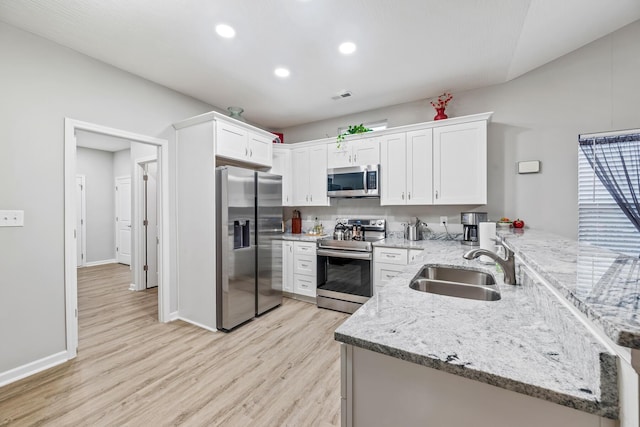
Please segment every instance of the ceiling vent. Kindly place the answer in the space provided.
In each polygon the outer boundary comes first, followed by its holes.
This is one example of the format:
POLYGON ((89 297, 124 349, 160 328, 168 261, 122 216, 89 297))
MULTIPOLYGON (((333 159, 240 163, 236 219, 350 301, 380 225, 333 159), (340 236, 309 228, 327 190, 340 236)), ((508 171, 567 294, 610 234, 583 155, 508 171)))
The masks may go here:
POLYGON ((349 91, 343 91, 339 93, 330 99, 337 100, 350 97, 352 96, 352 93, 349 91))

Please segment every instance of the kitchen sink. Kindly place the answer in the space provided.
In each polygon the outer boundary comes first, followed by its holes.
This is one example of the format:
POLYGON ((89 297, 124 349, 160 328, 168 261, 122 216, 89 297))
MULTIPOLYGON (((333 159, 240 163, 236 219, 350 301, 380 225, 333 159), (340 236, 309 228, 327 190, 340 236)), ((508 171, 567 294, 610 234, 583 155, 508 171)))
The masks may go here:
POLYGON ((464 269, 452 267, 424 266, 416 276, 415 278, 431 279, 441 281, 454 282, 471 285, 486 286, 491 286, 496 284, 494 277, 490 274, 481 271, 464 269))
POLYGON ((459 269, 452 267, 444 267, 424 266, 412 280, 410 284, 410 288, 418 291, 462 298, 486 301, 493 301, 500 300, 501 297, 496 285, 495 280, 492 275, 480 271, 459 269))

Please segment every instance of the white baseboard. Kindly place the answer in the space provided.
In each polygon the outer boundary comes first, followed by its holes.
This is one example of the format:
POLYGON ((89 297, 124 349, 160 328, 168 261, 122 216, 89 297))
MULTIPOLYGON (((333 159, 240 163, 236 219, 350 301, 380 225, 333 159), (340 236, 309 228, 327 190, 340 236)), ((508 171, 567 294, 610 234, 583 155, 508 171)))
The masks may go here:
POLYGON ((0 387, 27 377, 39 372, 63 363, 68 360, 67 351, 60 352, 10 370, 5 372, 0 373, 0 387))
POLYGON ((193 325, 204 329, 213 332, 218 332, 218 330, 214 328, 209 327, 202 324, 185 318, 178 315, 179 316, 175 319, 184 321, 193 325))
POLYGON ((174 311, 169 314, 168 322, 174 321, 179 319, 179 315, 178 311, 174 311))
POLYGON ((83 267, 90 267, 94 266, 110 264, 117 263, 117 260, 115 259, 110 259, 108 260, 103 260, 90 262, 86 262, 83 267))

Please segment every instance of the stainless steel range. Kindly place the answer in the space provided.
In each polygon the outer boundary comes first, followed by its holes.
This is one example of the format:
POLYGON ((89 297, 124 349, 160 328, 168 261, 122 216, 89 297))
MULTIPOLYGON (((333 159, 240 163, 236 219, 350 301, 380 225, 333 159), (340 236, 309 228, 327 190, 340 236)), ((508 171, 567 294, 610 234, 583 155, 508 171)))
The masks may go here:
POLYGON ((373 295, 373 253, 372 242, 386 238, 386 219, 338 219, 333 236, 339 238, 318 239, 317 260, 318 271, 317 284, 317 306, 343 312, 353 313, 373 295))

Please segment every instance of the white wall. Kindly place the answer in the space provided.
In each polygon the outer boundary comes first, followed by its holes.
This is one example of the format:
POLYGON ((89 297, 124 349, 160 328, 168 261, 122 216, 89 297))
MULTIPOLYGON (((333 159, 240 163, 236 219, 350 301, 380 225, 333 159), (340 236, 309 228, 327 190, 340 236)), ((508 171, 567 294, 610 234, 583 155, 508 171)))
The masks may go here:
POLYGON ((25 227, 0 229, 0 344, 0 374, 65 350, 63 158, 64 117, 68 117, 137 133, 174 140, 171 123, 211 110, 210 106, 3 23, 0 23, 0 115, 2 121, 0 135, 0 203, 3 209, 23 209, 25 213, 25 227))
POLYGON ((86 262, 91 262, 111 260, 115 259, 115 228, 114 224, 115 202, 114 179, 114 153, 106 151, 77 147, 77 162, 76 169, 78 174, 85 175, 86 226, 86 262))
MULTIPOLYGON (((492 218, 503 216, 523 218, 530 226, 573 238, 577 237, 577 136, 582 133, 640 127, 638 108, 640 96, 640 42, 640 20, 631 25, 507 83, 462 93, 455 93, 447 113, 451 117, 490 111, 495 113, 489 126, 488 161, 489 204, 476 210, 487 210, 492 218), (542 160, 541 174, 521 175, 515 174, 515 163, 522 160, 542 160)), ((427 99, 339 118, 281 130, 287 142, 298 142, 337 134, 337 127, 388 118, 390 127, 431 120, 435 114, 427 99)), ((453 217, 461 211, 461 207, 451 207, 446 211, 453 217)), ((429 214, 435 214, 435 208, 425 208, 429 214)))
POLYGON ((114 177, 125 176, 132 176, 131 149, 125 149, 113 153, 113 171, 114 177))

